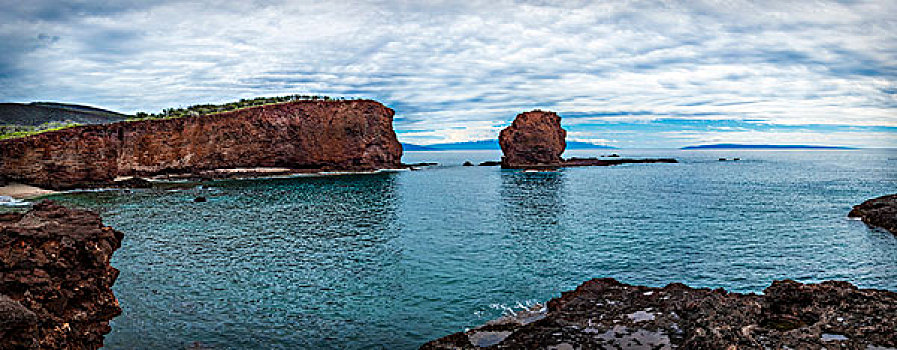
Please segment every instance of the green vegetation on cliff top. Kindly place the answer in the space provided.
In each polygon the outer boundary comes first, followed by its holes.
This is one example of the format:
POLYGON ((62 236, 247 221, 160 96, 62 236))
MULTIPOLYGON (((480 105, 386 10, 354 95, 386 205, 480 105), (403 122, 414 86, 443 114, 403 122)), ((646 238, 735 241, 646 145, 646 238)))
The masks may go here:
POLYGON ((81 125, 81 124, 69 121, 59 122, 54 121, 52 122, 48 122, 37 126, 31 125, 18 125, 14 124, 0 125, 0 140, 13 138, 24 137, 42 133, 45 132, 58 130, 81 125))
MULTIPOLYGON (((238 101, 221 104, 209 104, 195 105, 184 108, 167 108, 158 113, 137 112, 134 116, 129 116, 85 106, 48 103, 31 103, 43 107, 53 107, 58 109, 62 106, 69 110, 88 110, 93 113, 97 110, 122 117, 117 120, 108 120, 111 122, 124 120, 129 121, 167 119, 196 116, 212 115, 254 107, 298 101, 334 101, 347 100, 343 98, 332 98, 327 96, 311 95, 295 95, 271 97, 261 97, 250 99, 242 99, 238 101)), ((55 120, 52 115, 36 116, 30 119, 36 119, 49 120, 41 124, 32 123, 28 124, 18 122, 15 118, 9 118, 0 112, 0 120, 6 123, 0 124, 0 140, 29 136, 45 132, 58 130, 91 123, 73 119, 55 120)))
POLYGON ((242 99, 238 101, 221 104, 209 104, 195 105, 184 108, 167 108, 158 113, 151 114, 143 112, 139 112, 127 120, 169 119, 174 118, 197 116, 210 115, 234 111, 247 108, 291 102, 296 101, 332 101, 345 100, 345 98, 339 98, 335 99, 327 96, 309 95, 298 95, 293 95, 273 97, 261 97, 250 99, 242 99))

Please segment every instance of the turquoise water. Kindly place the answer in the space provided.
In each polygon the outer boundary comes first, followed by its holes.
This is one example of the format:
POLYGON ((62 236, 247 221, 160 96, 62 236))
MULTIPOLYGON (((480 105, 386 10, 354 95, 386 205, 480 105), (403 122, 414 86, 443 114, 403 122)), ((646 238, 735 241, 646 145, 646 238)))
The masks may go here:
MULTIPOLYGON (((206 183, 203 187, 68 194, 55 198, 102 210, 105 222, 124 232, 126 237, 112 264, 122 271, 114 289, 124 311, 105 340, 109 349, 185 348, 195 342, 218 349, 267 348, 412 349, 431 339, 480 324, 501 314, 503 308, 550 299, 590 278, 610 276, 628 283, 661 286, 671 282, 757 293, 775 279, 789 278, 809 282, 831 279, 847 280, 861 286, 897 290, 897 237, 845 217, 851 206, 872 197, 897 192, 897 150, 811 151, 745 151, 614 150, 623 155, 677 157, 682 163, 579 168, 543 173, 503 171, 496 167, 460 167, 462 161, 498 160, 498 152, 409 152, 405 162, 438 161, 445 166, 395 173, 206 183), (741 157, 739 162, 718 162, 717 157, 741 157), (198 194, 210 198, 208 203, 192 203, 198 194)), ((567 156, 596 155, 599 151, 568 152, 567 156)))

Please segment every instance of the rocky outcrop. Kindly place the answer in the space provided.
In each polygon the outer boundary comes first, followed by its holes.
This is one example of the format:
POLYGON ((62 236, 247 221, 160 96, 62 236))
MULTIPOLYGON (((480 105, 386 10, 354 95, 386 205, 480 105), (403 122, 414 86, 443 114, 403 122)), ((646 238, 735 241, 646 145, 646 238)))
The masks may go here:
POLYGON ((561 118, 556 113, 536 110, 518 114, 510 126, 502 130, 499 135, 499 143, 503 153, 501 164, 503 168, 548 168, 561 166, 563 161, 561 156, 566 147, 566 132, 561 126, 560 122, 561 118))
MULTIPOLYGON (((579 158, 571 158, 566 160, 561 157, 566 147, 566 132, 560 125, 561 117, 555 113, 535 110, 518 114, 510 126, 502 130, 499 135, 499 141, 503 154, 500 165, 506 169, 553 169, 561 167, 594 166, 607 166, 631 163, 678 163, 675 159, 666 158, 652 159, 638 159, 620 158, 616 153, 609 156, 617 159, 579 158)), ((487 161, 480 165, 493 165, 487 161)))
POLYGON ((864 223, 871 226, 880 227, 897 235, 897 194, 892 194, 868 200, 861 204, 853 207, 847 216, 861 218, 864 223))
POLYGON ((116 177, 198 172, 211 169, 271 167, 322 171, 335 170, 345 171, 381 169, 400 166, 402 150, 392 126, 394 111, 375 101, 365 100, 344 101, 300 101, 255 107, 213 115, 80 126, 26 137, 0 141, 0 177, 5 176, 8 180, 48 188, 61 189, 111 183, 116 177))
POLYGON ((103 345, 103 338, 110 330, 109 321, 122 312, 111 288, 118 275, 118 270, 110 266, 110 259, 115 250, 119 248, 123 234, 103 225, 98 215, 92 212, 69 209, 44 200, 25 214, 0 214, 0 349, 97 349, 103 345))
POLYGON ((824 348, 861 349, 897 348, 897 293, 883 290, 860 289, 846 282, 829 281, 818 284, 803 284, 788 280, 774 282, 762 295, 730 293, 720 289, 694 289, 681 284, 671 284, 662 288, 626 285, 612 279, 595 279, 586 282, 576 289, 548 302, 546 310, 540 313, 526 312, 466 332, 454 334, 425 344, 422 349, 670 349, 820 349, 824 348))

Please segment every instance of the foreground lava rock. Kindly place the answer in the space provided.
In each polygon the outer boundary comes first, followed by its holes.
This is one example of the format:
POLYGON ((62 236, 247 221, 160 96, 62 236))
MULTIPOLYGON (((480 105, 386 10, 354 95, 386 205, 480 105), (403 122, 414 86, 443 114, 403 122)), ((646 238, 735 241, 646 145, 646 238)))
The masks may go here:
POLYGON ((31 136, 0 141, 0 176, 9 180, 46 188, 61 189, 108 184, 118 177, 200 172, 215 169, 272 167, 305 170, 330 170, 353 171, 401 167, 402 148, 392 127, 394 111, 375 101, 367 100, 343 101, 300 101, 255 107, 213 115, 80 126, 31 136))
POLYGON ((613 279, 593 279, 549 302, 542 313, 527 312, 497 320, 477 329, 451 335, 425 344, 422 349, 670 349, 823 349, 881 349, 897 347, 897 293, 883 290, 860 289, 846 282, 829 281, 818 284, 803 284, 788 280, 774 282, 762 295, 729 293, 724 290, 694 289, 681 284, 671 284, 663 288, 656 288, 623 284, 613 279))
POLYGON ((499 143, 503 153, 501 164, 503 168, 516 168, 559 167, 563 161, 561 155, 566 147, 566 132, 561 126, 560 122, 561 118, 556 113, 536 110, 518 114, 510 126, 501 131, 499 137, 499 143))
POLYGON ((871 226, 880 227, 887 230, 896 235, 897 235, 897 194, 892 194, 868 200, 861 204, 856 206, 849 212, 848 216, 861 218, 864 223, 871 226))
POLYGON ((97 349, 103 345, 103 338, 111 329, 108 322, 122 312, 111 289, 119 271, 109 265, 114 250, 119 249, 123 234, 103 225, 98 215, 92 212, 68 209, 47 200, 35 205, 32 210, 24 214, 0 214, 0 349, 97 349))

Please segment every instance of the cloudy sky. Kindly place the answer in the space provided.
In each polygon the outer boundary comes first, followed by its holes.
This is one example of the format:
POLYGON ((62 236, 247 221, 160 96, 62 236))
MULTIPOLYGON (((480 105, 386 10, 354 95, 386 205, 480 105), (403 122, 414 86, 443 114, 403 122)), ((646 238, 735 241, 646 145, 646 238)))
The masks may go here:
POLYGON ((148 111, 251 97, 303 93, 376 99, 397 110, 395 126, 402 141, 421 144, 490 139, 519 112, 537 108, 559 111, 570 139, 622 147, 669 147, 720 142, 837 145, 897 148, 897 1, 706 1, 621 2, 559 1, 229 1, 88 1, 0 0, 0 102, 56 101, 87 104, 125 112, 148 111))

